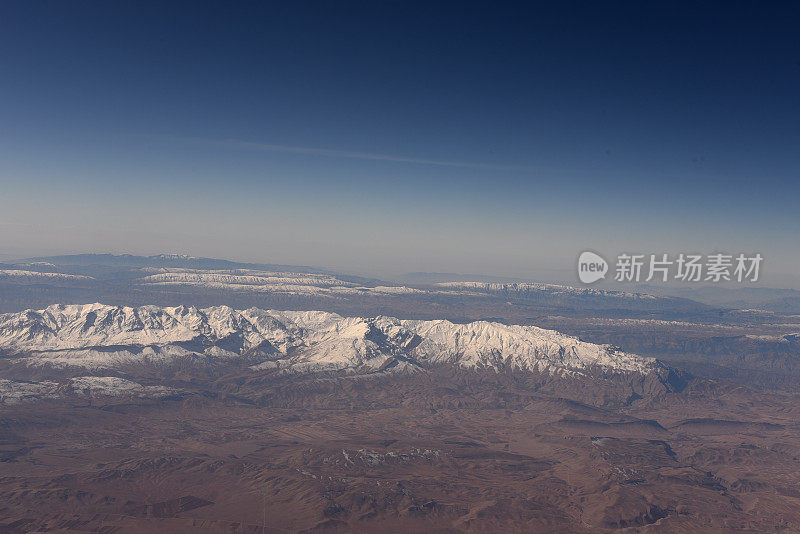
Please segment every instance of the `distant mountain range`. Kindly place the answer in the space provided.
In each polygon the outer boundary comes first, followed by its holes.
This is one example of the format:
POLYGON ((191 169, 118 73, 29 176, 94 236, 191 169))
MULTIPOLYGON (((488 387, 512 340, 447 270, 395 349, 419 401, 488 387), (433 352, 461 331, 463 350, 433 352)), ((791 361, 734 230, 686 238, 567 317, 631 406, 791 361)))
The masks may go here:
MULTIPOLYGON (((532 282, 526 280, 456 273, 408 273, 394 283, 307 266, 239 262, 221 259, 194 257, 182 254, 161 254, 149 256, 101 254, 77 254, 29 258, 0 265, 0 295, 5 283, 14 286, 27 285, 81 287, 90 289, 83 294, 52 292, 49 302, 31 301, 27 307, 35 307, 61 301, 98 300, 109 294, 106 284, 123 282, 138 287, 137 292, 163 288, 194 291, 203 289, 235 296, 247 293, 339 298, 344 299, 368 296, 412 295, 432 297, 460 295, 469 296, 492 296, 530 305, 605 311, 614 310, 638 313, 704 313, 715 309, 758 309, 781 313, 800 313, 800 290, 755 287, 693 286, 689 287, 638 285, 628 291, 532 282)), ((270 302, 257 301, 249 303, 261 307, 270 302)), ((0 311, 13 311, 9 307, 0 306, 0 311)), ((22 303, 25 308, 25 297, 17 299, 22 303)), ((235 305, 249 304, 240 300, 235 305)), ((121 288, 115 287, 113 293, 118 293, 121 288)))
POLYGON ((506 317, 505 309, 512 309, 516 315, 535 315, 545 310, 551 313, 585 313, 592 310, 626 315, 661 314, 668 318, 708 312, 710 307, 689 300, 671 297, 655 297, 647 294, 525 282, 465 280, 463 276, 440 274, 441 281, 400 284, 326 271, 312 267, 245 263, 172 254, 148 256, 97 254, 30 258, 11 264, 0 265, 0 312, 44 307, 56 302, 86 302, 111 300, 115 304, 136 305, 154 303, 162 305, 189 304, 202 307, 225 304, 240 308, 316 309, 359 314, 376 312, 395 315, 437 318, 429 312, 434 306, 445 312, 438 318, 459 319, 465 315, 457 310, 464 309, 471 315, 477 310, 485 310, 485 317, 506 317))
POLYGON ((694 287, 676 287, 640 286, 637 290, 657 295, 687 298, 713 306, 739 309, 754 308, 785 313, 800 313, 800 290, 757 287, 708 286, 694 287))
POLYGON ((178 267, 196 269, 256 269, 278 271, 287 271, 307 273, 320 273, 329 272, 322 269, 306 266, 237 262, 228 260, 189 256, 184 254, 160 254, 149 256, 142 256, 127 254, 118 255, 103 253, 101 254, 78 254, 27 258, 13 263, 20 265, 41 263, 59 266, 111 266, 137 268, 148 267, 178 267))

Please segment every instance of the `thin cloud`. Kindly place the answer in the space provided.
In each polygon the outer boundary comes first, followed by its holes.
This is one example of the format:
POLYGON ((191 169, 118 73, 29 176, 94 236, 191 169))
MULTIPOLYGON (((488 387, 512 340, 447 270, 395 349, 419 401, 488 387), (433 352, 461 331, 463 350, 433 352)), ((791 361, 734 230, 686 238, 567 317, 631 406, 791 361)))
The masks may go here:
POLYGON ((220 147, 245 150, 286 153, 305 154, 329 157, 405 163, 448 167, 489 169, 496 170, 533 170, 527 167, 499 165, 476 162, 437 160, 360 152, 320 148, 291 146, 234 140, 222 140, 218 141, 204 140, 195 140, 201 143, 220 147))

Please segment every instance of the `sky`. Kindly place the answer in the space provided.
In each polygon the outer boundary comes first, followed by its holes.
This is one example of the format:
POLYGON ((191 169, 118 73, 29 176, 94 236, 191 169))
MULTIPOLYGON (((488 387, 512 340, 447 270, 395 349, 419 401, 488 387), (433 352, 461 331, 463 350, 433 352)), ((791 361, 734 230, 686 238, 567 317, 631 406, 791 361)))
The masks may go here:
POLYGON ((762 252, 766 275, 800 276, 800 3, 552 2, 474 4, 434 2, 80 2, 5 1, 0 4, 0 258, 80 252, 152 254, 168 252, 251 261, 309 265, 380 277, 418 271, 472 273, 540 279, 572 268, 579 253, 589 248, 610 257, 621 252, 762 252))

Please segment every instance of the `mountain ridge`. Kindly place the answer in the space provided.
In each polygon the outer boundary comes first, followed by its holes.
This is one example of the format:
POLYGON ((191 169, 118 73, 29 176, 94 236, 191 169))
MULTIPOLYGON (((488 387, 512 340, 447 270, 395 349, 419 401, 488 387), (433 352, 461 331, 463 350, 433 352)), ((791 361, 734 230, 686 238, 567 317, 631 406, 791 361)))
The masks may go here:
POLYGON ((458 324, 443 320, 405 320, 386 316, 364 317, 344 317, 335 313, 318 311, 280 311, 255 308, 236 310, 228 306, 207 307, 111 306, 96 303, 84 305, 52 305, 47 308, 0 315, 0 349, 7 354, 22 355, 28 365, 49 364, 57 366, 103 367, 150 358, 167 360, 184 357, 213 360, 246 359, 257 367, 302 372, 333 370, 363 373, 389 369, 412 370, 443 363, 473 368, 512 369, 551 372, 578 372, 595 366, 614 372, 635 372, 646 374, 658 366, 655 359, 627 354, 612 347, 584 342, 574 337, 533 326, 518 326, 486 321, 458 324))

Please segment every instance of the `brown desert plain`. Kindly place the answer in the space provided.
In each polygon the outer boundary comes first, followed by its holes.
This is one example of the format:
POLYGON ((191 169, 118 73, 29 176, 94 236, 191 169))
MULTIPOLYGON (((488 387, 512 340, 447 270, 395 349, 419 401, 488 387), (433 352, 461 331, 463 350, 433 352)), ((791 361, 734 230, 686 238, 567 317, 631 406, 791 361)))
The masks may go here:
POLYGON ((226 375, 207 380, 176 374, 167 382, 183 387, 182 395, 160 400, 66 398, 0 407, 0 532, 231 532, 235 533, 330 532, 800 532, 800 400, 795 394, 760 393, 740 385, 695 378, 578 377, 457 370, 442 367, 415 374, 363 377, 289 378, 269 372, 226 375))

